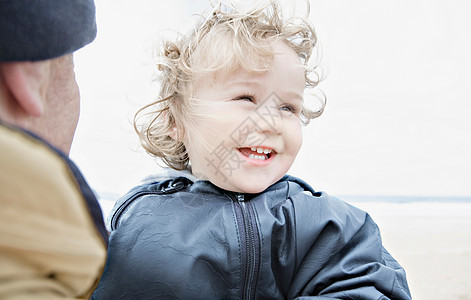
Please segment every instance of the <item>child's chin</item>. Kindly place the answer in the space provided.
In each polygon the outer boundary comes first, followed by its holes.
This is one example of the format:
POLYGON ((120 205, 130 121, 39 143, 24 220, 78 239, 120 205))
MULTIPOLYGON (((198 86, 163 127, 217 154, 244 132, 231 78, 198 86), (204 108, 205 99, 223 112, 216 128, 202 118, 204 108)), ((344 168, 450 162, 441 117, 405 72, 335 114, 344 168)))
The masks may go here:
POLYGON ((246 189, 244 189, 243 193, 251 194, 255 194, 260 193, 266 190, 270 185, 263 185, 265 186, 253 187, 246 189))
POLYGON ((253 183, 244 184, 232 185, 218 186, 224 189, 232 192, 248 194, 255 194, 260 193, 266 190, 272 183, 269 184, 260 182, 255 184, 253 183))

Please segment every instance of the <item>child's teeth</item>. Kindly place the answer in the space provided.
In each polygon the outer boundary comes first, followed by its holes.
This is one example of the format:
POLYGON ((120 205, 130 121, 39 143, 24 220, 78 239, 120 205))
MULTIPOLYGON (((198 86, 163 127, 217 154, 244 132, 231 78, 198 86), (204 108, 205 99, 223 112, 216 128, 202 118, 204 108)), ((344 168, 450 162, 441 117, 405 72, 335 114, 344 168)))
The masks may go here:
POLYGON ((263 160, 267 159, 266 158, 264 155, 259 155, 261 156, 257 155, 251 154, 249 156, 250 159, 263 160))
POLYGON ((267 159, 266 155, 272 153, 272 149, 270 149, 259 147, 250 147, 251 151, 256 152, 259 154, 264 154, 260 156, 261 155, 251 154, 250 153, 249 158, 254 159, 266 160, 267 159))

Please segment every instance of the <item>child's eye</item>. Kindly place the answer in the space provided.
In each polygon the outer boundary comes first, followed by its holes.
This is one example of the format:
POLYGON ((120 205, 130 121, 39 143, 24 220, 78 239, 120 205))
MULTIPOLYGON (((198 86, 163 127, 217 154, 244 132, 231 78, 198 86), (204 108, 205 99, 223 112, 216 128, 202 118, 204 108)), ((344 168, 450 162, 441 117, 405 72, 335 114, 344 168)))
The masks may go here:
POLYGON ((243 95, 236 97, 232 100, 242 100, 247 101, 254 102, 254 96, 250 95, 243 95))
POLYGON ((297 114, 298 110, 295 106, 289 104, 285 104, 280 107, 280 110, 289 112, 293 114, 297 114))

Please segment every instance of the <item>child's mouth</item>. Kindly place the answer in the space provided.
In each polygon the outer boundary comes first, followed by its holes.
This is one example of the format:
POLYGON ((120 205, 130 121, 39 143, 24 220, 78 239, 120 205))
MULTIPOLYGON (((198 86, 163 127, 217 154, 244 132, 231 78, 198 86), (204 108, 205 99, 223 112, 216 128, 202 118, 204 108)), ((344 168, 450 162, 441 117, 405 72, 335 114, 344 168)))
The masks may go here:
POLYGON ((269 159, 272 155, 273 150, 269 148, 259 147, 247 147, 243 148, 239 148, 239 151, 245 156, 251 159, 260 160, 265 160, 269 159))

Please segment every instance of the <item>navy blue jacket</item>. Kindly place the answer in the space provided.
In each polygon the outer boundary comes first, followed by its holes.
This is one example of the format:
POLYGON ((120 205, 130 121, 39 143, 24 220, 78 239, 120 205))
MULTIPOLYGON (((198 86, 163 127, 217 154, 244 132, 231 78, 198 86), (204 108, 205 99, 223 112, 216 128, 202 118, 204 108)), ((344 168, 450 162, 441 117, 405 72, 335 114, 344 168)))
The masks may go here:
POLYGON ((206 181, 192 181, 186 177, 178 177, 146 184, 135 188, 117 202, 110 216, 111 235, 107 262, 103 276, 94 295, 94 299, 303 299, 411 299, 404 270, 382 246, 379 230, 368 214, 342 201, 321 192, 316 192, 304 182, 291 176, 286 176, 260 194, 242 194, 225 191, 206 181))

